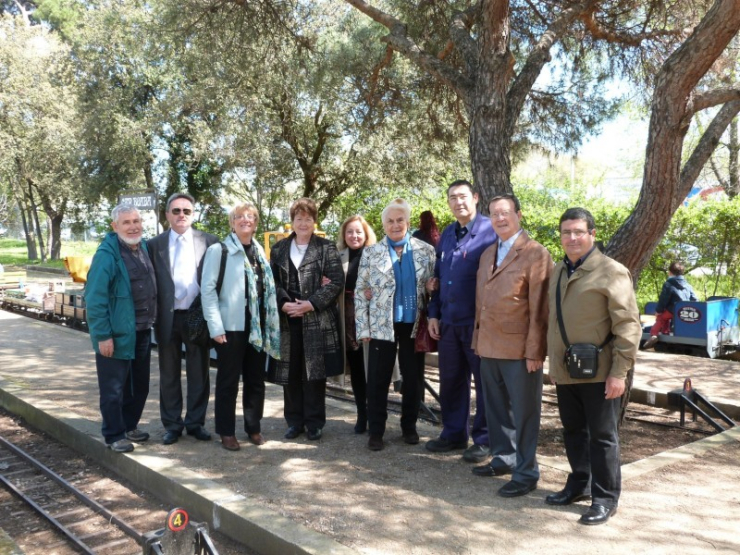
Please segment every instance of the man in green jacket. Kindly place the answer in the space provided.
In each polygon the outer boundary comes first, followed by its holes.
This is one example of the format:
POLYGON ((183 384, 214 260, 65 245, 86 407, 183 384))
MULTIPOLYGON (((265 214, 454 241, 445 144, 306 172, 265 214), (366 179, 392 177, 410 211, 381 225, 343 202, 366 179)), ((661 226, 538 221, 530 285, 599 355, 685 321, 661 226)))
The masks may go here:
POLYGON ((115 452, 130 452, 135 448, 131 442, 144 442, 150 435, 137 429, 149 391, 151 339, 151 329, 156 317, 156 284, 153 268, 142 239, 142 222, 138 210, 130 205, 119 205, 114 208, 111 215, 113 232, 109 233, 97 250, 88 273, 85 295, 89 331, 95 354, 100 396, 100 408, 103 422, 102 431, 106 444, 115 452))
POLYGON ((563 425, 564 443, 571 470, 563 490, 546 497, 546 504, 562 506, 591 497, 591 507, 579 520, 580 524, 595 525, 604 523, 616 513, 621 487, 618 423, 627 372, 633 367, 642 331, 630 272, 624 266, 601 253, 595 245, 595 223, 592 215, 584 208, 569 208, 560 218, 560 236, 565 258, 556 265, 549 282, 549 323, 547 340, 550 378, 556 385, 560 417, 563 425), (566 345, 589 344, 601 349, 597 355, 598 367, 593 374, 583 370, 592 367, 566 345))

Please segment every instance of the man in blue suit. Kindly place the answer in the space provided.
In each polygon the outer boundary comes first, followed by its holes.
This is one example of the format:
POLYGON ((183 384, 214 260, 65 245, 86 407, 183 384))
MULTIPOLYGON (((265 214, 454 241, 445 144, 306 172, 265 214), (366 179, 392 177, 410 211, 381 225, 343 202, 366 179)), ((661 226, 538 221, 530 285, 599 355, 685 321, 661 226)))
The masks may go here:
POLYGON ((431 336, 439 341, 440 400, 443 428, 440 437, 427 442, 426 447, 431 452, 445 452, 464 449, 463 458, 469 462, 480 462, 489 457, 488 435, 485 417, 485 409, 480 377, 480 359, 471 348, 475 315, 476 276, 481 254, 498 239, 489 219, 477 212, 478 194, 467 180, 457 180, 450 184, 447 191, 448 204, 457 221, 447 226, 440 237, 436 252, 435 278, 432 285, 435 289, 428 310, 429 331, 431 336), (469 422, 471 395, 471 376, 474 376, 476 391, 476 408, 472 431, 469 431, 469 422), (474 444, 468 448, 468 440, 471 435, 474 444))

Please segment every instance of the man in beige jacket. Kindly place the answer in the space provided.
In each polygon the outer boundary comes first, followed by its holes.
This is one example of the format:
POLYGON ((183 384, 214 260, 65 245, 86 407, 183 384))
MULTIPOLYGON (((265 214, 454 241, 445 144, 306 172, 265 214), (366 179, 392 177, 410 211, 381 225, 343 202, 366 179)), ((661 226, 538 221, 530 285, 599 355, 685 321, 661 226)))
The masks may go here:
POLYGON ((595 246, 595 223, 592 215, 583 208, 569 208, 560 218, 561 243, 566 255, 564 260, 556 265, 550 281, 548 342, 549 374, 556 386, 560 416, 563 425, 566 453, 572 470, 562 491, 547 496, 546 504, 562 506, 591 497, 592 505, 578 522, 588 525, 603 524, 616 512, 621 489, 618 425, 621 397, 625 389, 625 376, 633 365, 642 333, 631 275, 624 266, 604 255, 595 246), (604 346, 598 356, 598 370, 592 378, 578 378, 570 375, 565 359, 567 347, 559 326, 557 312, 558 288, 565 334, 570 344, 581 343, 604 346))
POLYGON ((530 238, 520 225, 522 214, 519 201, 512 193, 495 197, 489 202, 490 220, 499 239, 482 254, 476 280, 476 313, 472 346, 481 359, 481 374, 492 459, 490 463, 473 468, 473 473, 480 476, 498 476, 511 473, 513 478, 497 491, 501 497, 514 497, 524 495, 535 489, 539 478, 536 453, 541 413, 543 366, 547 348, 546 339, 548 318, 547 291, 553 264, 551 256, 543 246, 530 238))

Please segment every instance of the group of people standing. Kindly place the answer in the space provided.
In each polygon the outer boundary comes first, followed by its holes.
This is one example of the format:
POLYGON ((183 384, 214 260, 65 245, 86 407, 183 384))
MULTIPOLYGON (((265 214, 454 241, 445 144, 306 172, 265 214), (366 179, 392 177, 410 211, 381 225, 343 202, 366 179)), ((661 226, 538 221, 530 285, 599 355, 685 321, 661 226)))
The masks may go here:
POLYGON ((179 192, 168 199, 166 214, 171 229, 144 244, 141 240, 141 219, 135 207, 117 206, 112 212, 112 229, 93 259, 86 290, 90 334, 95 350, 105 442, 116 452, 128 452, 150 436, 137 428, 148 392, 151 327, 159 344, 160 409, 165 445, 177 442, 184 431, 201 441, 212 439, 204 424, 209 392, 209 345, 190 337, 188 321, 199 304, 218 355, 215 394, 215 429, 225 450, 238 450, 235 410, 241 376, 244 430, 251 444, 265 444, 261 430, 266 380, 284 386, 285 439, 321 439, 326 422, 325 381, 349 369, 357 409, 356 434, 369 432, 368 449, 376 452, 385 448, 388 392, 397 365, 402 379, 402 441, 413 446, 421 441, 416 426, 424 388, 424 349, 419 347, 420 330, 438 342, 442 431, 424 447, 437 454, 461 449, 465 461, 485 463, 472 469, 477 476, 512 476, 497 492, 504 497, 522 496, 535 489, 540 476, 536 458, 545 357, 549 355, 549 377, 556 384, 567 455, 573 469, 563 490, 545 498, 548 504, 566 505, 591 496, 592 505, 580 522, 600 525, 615 513, 620 491, 618 417, 626 372, 633 366, 641 330, 629 271, 596 249, 593 216, 582 208, 569 209, 561 218, 559 232, 566 257, 555 266, 547 250, 521 229, 522 209, 515 195, 499 195, 489 202, 490 218, 478 212, 478 195, 470 183, 461 179, 449 185, 446 200, 456 221, 439 233, 430 214, 423 215, 421 229, 412 236, 409 203, 396 198, 381 213, 384 236, 379 241, 363 216, 352 216, 342 224, 337 244, 316 235, 317 207, 311 199, 301 198, 290 207, 291 235, 273 245, 269 261, 254 235, 259 222, 258 210, 250 204, 237 205, 229 214, 231 232, 223 241, 192 228, 194 199, 179 192), (598 346, 598 369, 586 379, 568 374, 570 346, 583 343, 598 346), (183 345, 185 352, 187 387, 185 418, 180 380, 183 345), (470 419, 472 381, 476 387, 474 419, 470 419))

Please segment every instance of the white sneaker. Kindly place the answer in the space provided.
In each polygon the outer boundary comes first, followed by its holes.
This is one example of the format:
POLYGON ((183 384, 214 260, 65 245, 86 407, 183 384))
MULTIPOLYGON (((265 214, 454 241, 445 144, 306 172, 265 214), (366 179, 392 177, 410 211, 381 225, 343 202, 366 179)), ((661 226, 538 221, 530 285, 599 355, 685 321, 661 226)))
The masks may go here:
POLYGON ((658 341, 658 337, 656 336, 652 336, 647 340, 643 346, 643 349, 646 350, 651 349, 656 345, 658 341))

